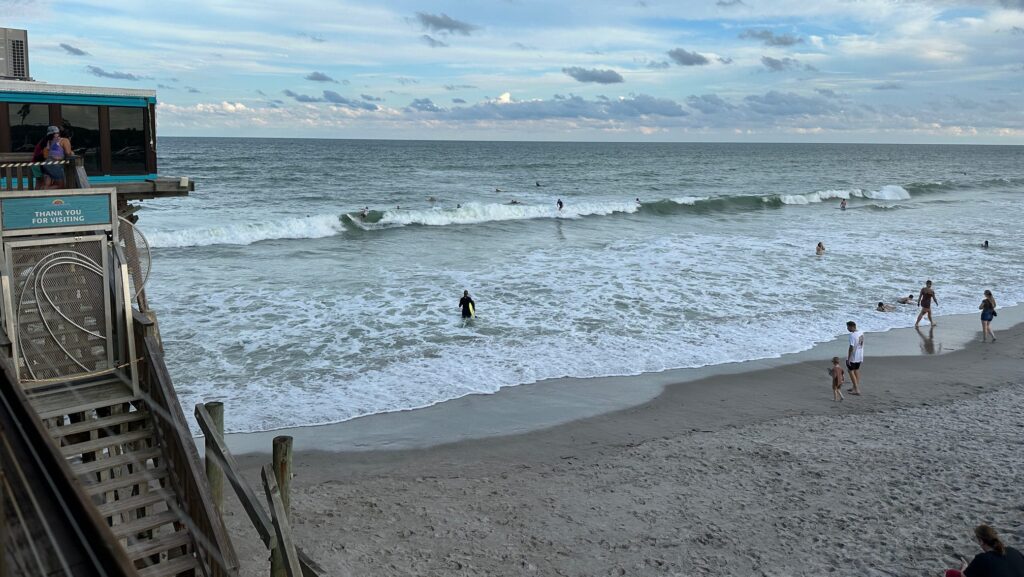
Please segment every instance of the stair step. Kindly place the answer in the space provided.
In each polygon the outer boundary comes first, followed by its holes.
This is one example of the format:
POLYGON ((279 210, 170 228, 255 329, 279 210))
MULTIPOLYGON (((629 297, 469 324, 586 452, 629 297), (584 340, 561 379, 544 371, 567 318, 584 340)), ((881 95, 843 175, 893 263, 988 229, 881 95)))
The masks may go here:
POLYGON ((138 400, 129 387, 119 380, 112 382, 106 382, 89 385, 67 385, 62 390, 39 396, 30 396, 31 403, 40 417, 44 419, 85 411, 102 407, 107 407, 138 400))
POLYGON ((103 458, 92 461, 71 464, 71 467, 76 476, 84 476, 108 469, 129 464, 133 464, 141 468, 146 467, 146 462, 150 459, 163 457, 158 448, 151 448, 127 453, 120 455, 103 458))
POLYGON ((126 490, 136 485, 143 485, 150 486, 151 481, 156 480, 161 480, 167 476, 167 471, 162 465, 157 467, 140 469, 134 472, 104 481, 86 485, 85 490, 91 496, 99 495, 117 490, 126 490))
POLYGON ((174 493, 161 489, 152 489, 145 493, 107 502, 97 507, 101 517, 110 517, 117 514, 132 511, 155 504, 175 499, 174 493))
POLYGON ((140 430, 95 439, 80 443, 65 445, 60 448, 65 457, 69 457, 74 455, 88 453, 96 452, 108 447, 122 446, 126 444, 152 439, 153 430, 148 427, 140 430))
POLYGON ((174 577, 190 570, 195 571, 198 567, 198 563, 192 555, 187 555, 176 558, 141 569, 137 572, 139 577, 174 577))
POLYGON ((155 539, 150 539, 142 540, 127 547, 126 550, 128 557, 133 561, 191 544, 191 536, 187 531, 183 530, 162 535, 155 539))
POLYGON ((28 390, 25 394, 32 400, 56 394, 64 394, 68 392, 69 388, 76 387, 80 388, 95 387, 117 383, 124 383, 121 379, 115 376, 108 376, 88 383, 74 382, 68 382, 56 383, 42 386, 28 390))
POLYGON ((172 523, 180 519, 173 511, 166 511, 143 517, 125 523, 114 525, 111 528, 117 538, 122 539, 131 536, 172 523))
POLYGON ((75 434, 97 430, 102 430, 110 434, 115 434, 119 432, 113 428, 122 425, 147 419, 150 416, 148 411, 137 410, 124 413, 115 414, 105 417, 93 419, 89 419, 75 423, 53 427, 49 431, 52 437, 56 439, 75 434))

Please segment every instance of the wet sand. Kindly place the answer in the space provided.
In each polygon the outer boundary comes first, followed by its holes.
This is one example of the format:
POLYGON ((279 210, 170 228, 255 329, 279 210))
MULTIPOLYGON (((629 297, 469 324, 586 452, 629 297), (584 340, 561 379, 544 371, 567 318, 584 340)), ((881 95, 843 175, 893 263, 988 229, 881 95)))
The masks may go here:
MULTIPOLYGON (((297 430, 292 522, 296 541, 332 575, 934 575, 954 563, 951 553, 975 554, 969 531, 981 520, 996 524, 1013 544, 1024 544, 1024 410, 1022 326, 997 331, 998 343, 981 344, 976 317, 942 318, 929 347, 951 352, 927 355, 926 340, 910 329, 868 335, 861 396, 833 403, 826 369, 831 356, 845 356, 845 339, 796 356, 707 369, 708 375, 661 387, 668 374, 593 382, 593 396, 581 383, 513 388, 495 395, 470 397, 425 409, 329 426, 297 430), (639 393, 607 393, 636 383, 639 393), (638 399, 640 404, 605 412, 638 399)), ((233 496, 228 495, 226 517, 247 576, 266 573, 266 554, 233 496)), ((236 451, 270 448, 266 435, 243 435, 228 440, 236 451)), ((258 467, 270 458, 256 452, 239 459, 255 485, 258 467)), ((1009 310, 998 319, 1005 323, 1020 314, 1009 310)))

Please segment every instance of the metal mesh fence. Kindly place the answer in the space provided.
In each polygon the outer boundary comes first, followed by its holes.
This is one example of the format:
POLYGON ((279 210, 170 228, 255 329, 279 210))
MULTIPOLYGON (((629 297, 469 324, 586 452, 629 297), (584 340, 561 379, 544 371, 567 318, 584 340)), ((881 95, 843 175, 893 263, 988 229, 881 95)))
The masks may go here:
POLYGON ((110 329, 106 306, 106 276, 102 260, 103 241, 77 241, 53 245, 12 247, 12 274, 18 345, 18 359, 23 381, 74 377, 111 369, 108 337, 110 329))
POLYGON ((119 227, 118 234, 120 243, 128 265, 130 280, 130 292, 133 300, 137 300, 138 296, 141 292, 149 275, 151 260, 150 248, 147 240, 138 229, 129 221, 119 216, 119 227))

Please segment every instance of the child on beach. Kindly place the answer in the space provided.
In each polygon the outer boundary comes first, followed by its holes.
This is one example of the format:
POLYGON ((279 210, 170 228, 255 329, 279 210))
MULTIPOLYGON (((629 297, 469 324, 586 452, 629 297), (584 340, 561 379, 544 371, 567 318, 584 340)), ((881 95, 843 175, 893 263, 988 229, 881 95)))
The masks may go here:
POLYGON ((834 401, 841 401, 845 398, 842 394, 841 389, 845 381, 845 372, 841 366, 839 357, 833 357, 832 362, 832 367, 827 370, 832 379, 832 386, 834 401))

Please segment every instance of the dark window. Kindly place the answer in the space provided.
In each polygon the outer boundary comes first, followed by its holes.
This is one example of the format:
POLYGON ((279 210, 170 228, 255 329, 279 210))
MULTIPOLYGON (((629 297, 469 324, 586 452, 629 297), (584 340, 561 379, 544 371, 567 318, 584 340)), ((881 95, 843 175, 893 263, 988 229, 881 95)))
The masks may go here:
POLYGON ((36 104, 12 102, 8 104, 11 139, 11 152, 22 153, 32 153, 36 144, 46 135, 46 130, 49 124, 49 109, 47 104, 36 104))
POLYGON ((147 174, 146 161, 146 149, 143 108, 109 107, 109 115, 112 174, 147 174))
POLYGON ((72 147, 76 155, 84 158, 84 165, 88 175, 102 174, 99 151, 100 147, 99 114, 98 106, 61 105, 61 115, 63 126, 68 132, 72 147))

